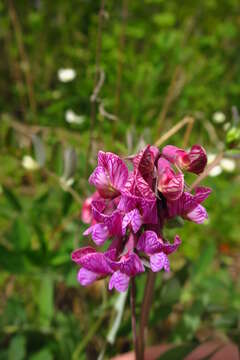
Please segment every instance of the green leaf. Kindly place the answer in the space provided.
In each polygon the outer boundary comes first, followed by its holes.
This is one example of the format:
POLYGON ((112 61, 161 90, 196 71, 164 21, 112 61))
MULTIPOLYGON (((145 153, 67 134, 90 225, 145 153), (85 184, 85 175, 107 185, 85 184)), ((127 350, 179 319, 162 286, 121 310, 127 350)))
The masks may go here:
POLYGON ((161 295, 161 304, 173 304, 179 300, 180 295, 181 291, 180 283, 177 278, 173 278, 169 280, 166 283, 163 287, 161 295))
POLYGON ((23 219, 19 218, 13 222, 13 223, 10 234, 9 233, 8 237, 16 249, 22 250, 27 249, 30 247, 31 241, 31 236, 30 231, 28 226, 24 221, 23 219))
POLYGON ((22 360, 25 358, 26 354, 26 341, 25 337, 21 335, 16 335, 11 341, 8 353, 8 359, 11 360, 22 360))
POLYGON ((60 142, 56 142, 53 147, 52 149, 51 162, 50 160, 51 165, 51 169, 59 176, 62 174, 63 170, 63 152, 62 145, 60 142))
POLYGON ((38 305, 41 325, 45 326, 49 326, 53 316, 54 310, 54 282, 52 278, 48 275, 47 274, 42 277, 42 278, 39 292, 37 302, 38 300, 38 305))
POLYGON ((3 193, 5 196, 10 206, 15 210, 19 212, 22 211, 22 207, 18 199, 12 190, 3 185, 2 187, 3 193))
POLYGON ((45 348, 46 349, 43 349, 33 355, 28 359, 30 360, 52 360, 53 358, 53 356, 49 349, 45 348))
POLYGON ((216 252, 216 244, 212 242, 204 249, 199 257, 197 262, 194 264, 192 272, 193 277, 198 277, 202 275, 208 270, 209 270, 209 266, 210 266, 215 256, 216 252))

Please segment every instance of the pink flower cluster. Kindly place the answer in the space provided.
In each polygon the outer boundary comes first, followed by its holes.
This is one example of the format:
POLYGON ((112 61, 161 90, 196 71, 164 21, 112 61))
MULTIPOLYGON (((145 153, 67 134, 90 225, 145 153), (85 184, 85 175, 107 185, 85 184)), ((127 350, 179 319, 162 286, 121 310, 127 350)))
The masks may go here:
POLYGON ((128 287, 130 278, 144 272, 145 267, 150 267, 153 272, 157 272, 163 269, 169 272, 170 266, 168 255, 177 250, 182 240, 176 235, 173 243, 167 242, 163 237, 163 227, 167 221, 177 216, 201 224, 207 217, 207 212, 201 204, 208 196, 212 190, 205 187, 198 187, 193 194, 187 191, 183 171, 193 172, 198 175, 203 171, 207 163, 206 151, 200 145, 195 145, 187 152, 174 146, 169 145, 163 148, 161 152, 155 147, 149 145, 137 154, 127 159, 133 169, 129 170, 125 162, 118 156, 112 153, 100 151, 98 155, 98 165, 90 177, 89 182, 96 187, 96 192, 84 202, 82 213, 82 221, 92 224, 83 234, 90 235, 97 246, 101 246, 108 240, 112 240, 106 251, 99 252, 93 247, 88 246, 75 250, 72 254, 72 260, 80 266, 78 274, 78 281, 84 286, 88 285, 99 279, 110 276, 109 289, 115 289, 119 291, 125 291, 128 287))

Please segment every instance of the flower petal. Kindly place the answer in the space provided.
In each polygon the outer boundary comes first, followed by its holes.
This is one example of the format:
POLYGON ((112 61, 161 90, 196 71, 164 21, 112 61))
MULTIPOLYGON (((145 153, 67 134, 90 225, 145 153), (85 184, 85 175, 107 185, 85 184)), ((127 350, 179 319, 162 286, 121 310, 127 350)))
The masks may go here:
POLYGON ((168 258, 166 254, 162 252, 155 254, 150 256, 150 265, 153 272, 157 272, 163 269, 167 272, 171 271, 170 270, 170 264, 168 258))
POLYGON ((78 249, 73 252, 72 256, 72 260, 86 269, 100 275, 105 275, 113 273, 109 265, 105 256, 105 254, 96 252, 96 250, 90 247, 83 247, 85 248, 78 249))
POLYGON ((196 201, 200 204, 201 203, 211 194, 212 190, 211 188, 205 187, 197 187, 195 190, 195 197, 194 197, 196 201))
POLYGON ((195 207, 195 209, 188 213, 187 213, 185 217, 189 220, 190 220, 198 224, 200 224, 204 222, 208 217, 208 215, 206 209, 201 205, 197 205, 197 207, 195 207))
POLYGON ((131 225, 133 232, 135 233, 138 231, 142 224, 142 217, 139 212, 138 209, 133 209, 133 210, 129 212, 123 217, 122 226, 122 233, 124 234, 126 233, 126 229, 128 225, 131 225))
POLYGON ((135 276, 136 274, 144 272, 144 267, 141 260, 140 259, 135 253, 131 253, 126 259, 120 261, 120 268, 121 272, 128 275, 129 276, 135 276))
POLYGON ((162 155, 171 162, 175 164, 181 168, 181 169, 186 170, 192 172, 196 174, 200 174, 204 170, 207 163, 207 157, 206 152, 202 146, 198 145, 193 145, 189 152, 184 151, 184 150, 171 145, 167 145, 169 146, 164 147, 162 151, 162 155))
POLYGON ((179 236, 177 235, 176 234, 174 241, 174 243, 172 244, 168 242, 165 242, 163 245, 163 252, 168 255, 172 253, 177 250, 181 243, 181 240, 179 236))
POLYGON ((112 290, 114 287, 117 291, 121 292, 125 292, 127 289, 129 284, 130 278, 130 277, 125 274, 124 274, 119 271, 115 271, 117 272, 114 272, 110 279, 109 286, 109 290, 112 290))
POLYGON ((145 224, 156 224, 158 223, 157 204, 156 198, 154 199, 139 198, 138 202, 140 211, 141 211, 142 216, 144 225, 145 224))
POLYGON ((91 233, 93 241, 99 246, 103 245, 110 235, 108 228, 105 224, 99 223, 101 224, 96 224, 92 226, 83 233, 83 235, 87 235, 90 233, 91 233))
POLYGON ((128 178, 128 171, 127 167, 123 161, 116 155, 110 152, 106 152, 99 151, 98 156, 98 165, 103 167, 105 169, 108 176, 110 180, 110 182, 114 189, 121 190, 124 186, 128 178))
POLYGON ((182 156, 187 153, 185 151, 175 146, 171 145, 166 145, 162 150, 162 156, 172 163, 176 164, 177 158, 181 153, 182 155, 182 156))
POLYGON ((79 282, 82 286, 86 286, 91 284, 99 278, 99 275, 95 273, 84 268, 82 268, 78 271, 78 274, 77 278, 79 282))
POLYGON ((109 264, 113 271, 115 271, 119 270, 123 273, 128 275, 129 276, 134 276, 139 273, 144 272, 144 267, 139 257, 134 253, 128 254, 128 252, 125 256, 124 254, 119 261, 113 261, 109 259, 107 259, 109 264))
POLYGON ((168 201, 167 204, 168 212, 168 216, 171 218, 177 216, 185 216, 187 213, 192 211, 198 204, 193 195, 189 193, 185 192, 184 192, 180 198, 175 201, 168 201))
POLYGON ((154 193, 149 185, 140 174, 141 173, 136 173, 135 176, 135 180, 136 184, 135 189, 135 195, 145 198, 150 199, 155 199, 155 195, 154 193))
POLYGON ((152 146, 148 145, 133 158, 134 169, 140 173, 143 178, 147 181, 149 178, 153 173, 154 168, 154 164, 156 160, 160 154, 159 150, 154 146, 152 146))
POLYGON ((157 235, 154 231, 148 230, 144 232, 140 237, 137 244, 137 250, 140 251, 144 252, 149 255, 154 254, 162 250, 163 244, 163 242, 159 240, 157 235))
POLYGON ((93 248, 89 246, 85 247, 83 247, 75 250, 73 251, 71 257, 74 262, 80 265, 83 257, 88 255, 91 254, 96 253, 96 250, 93 248))
POLYGON ((190 161, 190 165, 189 165, 187 170, 196 174, 199 174, 203 172, 207 164, 207 155, 205 150, 202 146, 198 145, 194 145, 188 154, 190 161))
POLYGON ((117 210, 109 216, 105 216, 104 219, 104 223, 108 228, 111 235, 122 235, 122 217, 121 213, 117 210))

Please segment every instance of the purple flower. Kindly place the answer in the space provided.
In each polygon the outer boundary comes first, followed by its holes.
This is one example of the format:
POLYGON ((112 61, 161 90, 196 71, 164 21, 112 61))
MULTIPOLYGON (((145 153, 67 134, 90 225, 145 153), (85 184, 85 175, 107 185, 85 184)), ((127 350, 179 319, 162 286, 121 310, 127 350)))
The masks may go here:
POLYGON ((97 222, 88 228, 88 229, 82 234, 86 236, 91 234, 94 242, 99 246, 104 244, 107 239, 115 235, 122 235, 122 216, 119 210, 116 209, 116 205, 112 199, 106 203, 106 200, 97 200, 92 202, 92 212, 94 220, 97 222))
POLYGON ((181 242, 180 238, 176 235, 173 245, 167 242, 164 242, 162 238, 158 237, 154 231, 145 231, 141 236, 137 244, 137 250, 146 253, 150 258, 150 266, 153 272, 157 272, 163 269, 168 272, 170 271, 170 265, 167 254, 168 255, 177 250, 181 242))
POLYGON ((195 196, 185 191, 180 198, 176 202, 169 201, 167 202, 168 214, 168 218, 172 218, 176 216, 180 216, 188 220, 195 222, 199 224, 203 223, 208 217, 206 210, 201 204, 211 193, 211 189, 204 187, 199 187, 196 189, 195 196))
POLYGON ((114 288, 120 292, 125 291, 127 290, 129 283, 131 277, 135 276, 140 273, 144 272, 144 267, 139 257, 134 253, 129 253, 130 252, 127 253, 121 257, 119 261, 115 261, 110 259, 108 261, 111 267, 114 271, 114 272, 110 279, 109 286, 110 291, 114 288))
POLYGON ((171 145, 168 145, 164 147, 162 151, 162 155, 168 160, 180 168, 180 169, 195 173, 195 174, 199 174, 204 171, 205 168, 207 164, 207 157, 206 152, 202 146, 198 145, 193 145, 189 152, 187 152, 181 149, 171 145))
POLYGON ((98 156, 98 165, 92 174, 89 179, 90 184, 95 185, 100 195, 104 198, 113 198, 119 195, 126 182, 128 178, 128 171, 127 167, 121 159, 116 155, 112 153, 99 151, 98 156))
POLYGON ((126 159, 132 161, 133 170, 129 172, 125 163, 117 155, 100 151, 98 155, 98 165, 90 177, 89 182, 95 186, 97 191, 84 202, 82 212, 83 222, 92 224, 83 234, 90 235, 97 246, 103 245, 106 241, 110 241, 107 252, 100 252, 89 246, 75 250, 72 255, 72 260, 79 265, 78 280, 82 285, 86 286, 101 278, 110 277, 109 286, 110 290, 114 288, 119 292, 127 290, 131 278, 143 272, 147 257, 149 257, 151 271, 157 272, 163 269, 169 272, 170 266, 168 257, 172 252, 176 251, 181 243, 180 238, 176 235, 173 245, 162 238, 163 228, 166 220, 179 216, 197 223, 202 223, 207 217, 207 212, 201 204, 209 196, 211 189, 204 187, 198 187, 193 194, 185 191, 184 176, 182 171, 186 170, 198 174, 203 171, 206 164, 206 153, 200 145, 194 145, 189 152, 170 145, 166 146, 161 153, 156 147, 148 145, 137 154, 126 159))
POLYGON ((78 280, 80 284, 84 286, 89 285, 96 280, 103 278, 113 273, 113 272, 106 259, 105 253, 99 253, 91 247, 84 247, 74 251, 72 254, 72 260, 77 264, 82 266, 78 273, 78 280))
POLYGON ((109 286, 110 290, 114 288, 119 291, 125 291, 128 287, 129 282, 131 276, 135 276, 145 270, 142 263, 138 256, 134 253, 128 253, 123 256, 118 261, 116 258, 116 253, 115 249, 109 250, 104 253, 100 253, 91 247, 85 247, 75 250, 72 254, 72 260, 79 265, 82 265, 78 273, 78 280, 81 285, 85 286, 89 285, 93 282, 109 275, 111 275, 109 286))
POLYGON ((160 153, 158 149, 154 146, 147 145, 142 151, 141 151, 136 155, 134 156, 133 161, 134 167, 134 171, 140 174, 147 183, 151 186, 155 175, 154 172, 155 164, 160 155, 160 153))
POLYGON ((184 177, 182 173, 176 174, 175 173, 171 166, 170 162, 164 158, 160 158, 158 161, 158 189, 164 196, 167 200, 175 201, 176 200, 182 195, 184 187, 184 177))

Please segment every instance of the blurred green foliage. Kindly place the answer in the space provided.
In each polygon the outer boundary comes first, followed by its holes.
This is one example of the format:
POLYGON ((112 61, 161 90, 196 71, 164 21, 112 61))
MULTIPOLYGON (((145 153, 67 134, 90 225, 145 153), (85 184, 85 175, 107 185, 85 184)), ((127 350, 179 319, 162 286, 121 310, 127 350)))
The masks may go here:
MULTIPOLYGON (((132 153, 145 143, 152 143, 186 115, 194 116, 195 123, 190 139, 191 144, 198 142, 205 146, 209 153, 217 153, 223 149, 229 149, 228 155, 235 159, 236 170, 205 179, 203 183, 213 188, 213 193, 206 203, 209 214, 208 224, 200 226, 189 223, 177 230, 183 242, 180 251, 171 258, 172 270, 170 277, 163 274, 158 276, 150 318, 148 342, 200 343, 210 338, 227 338, 239 344, 240 328, 239 233, 240 197, 238 152, 233 150, 239 147, 239 118, 236 109, 240 107, 240 44, 240 5, 237 0, 169 1, 159 0, 127 1, 106 0, 104 11, 98 13, 103 2, 91 0, 53 1, 42 0, 26 1, 0 0, 0 42, 2 53, 0 64, 0 164, 0 360, 96 359, 100 351, 106 358, 131 349, 132 339, 130 313, 127 305, 120 323, 114 321, 117 313, 120 317, 126 300, 107 292, 103 280, 88 289, 80 288, 76 280, 76 269, 70 260, 71 250, 88 242, 81 235, 86 226, 81 221, 81 203, 92 191, 87 183, 87 178, 95 164, 97 151, 101 149, 116 151, 124 155, 132 153), (99 83, 99 67, 104 77, 95 108, 96 116, 91 115, 91 96, 99 83), (68 82, 61 81, 59 69, 73 69, 77 77, 68 82), (213 113, 221 111, 226 117, 221 124, 213 121, 213 113), (114 325, 118 331, 116 339, 114 325)), ((137 313, 139 314, 144 289, 145 275, 137 279, 137 313)), ((171 139, 171 143, 181 146, 184 131, 182 130, 171 139)), ((166 234, 171 240, 177 229, 168 229, 166 234)))

